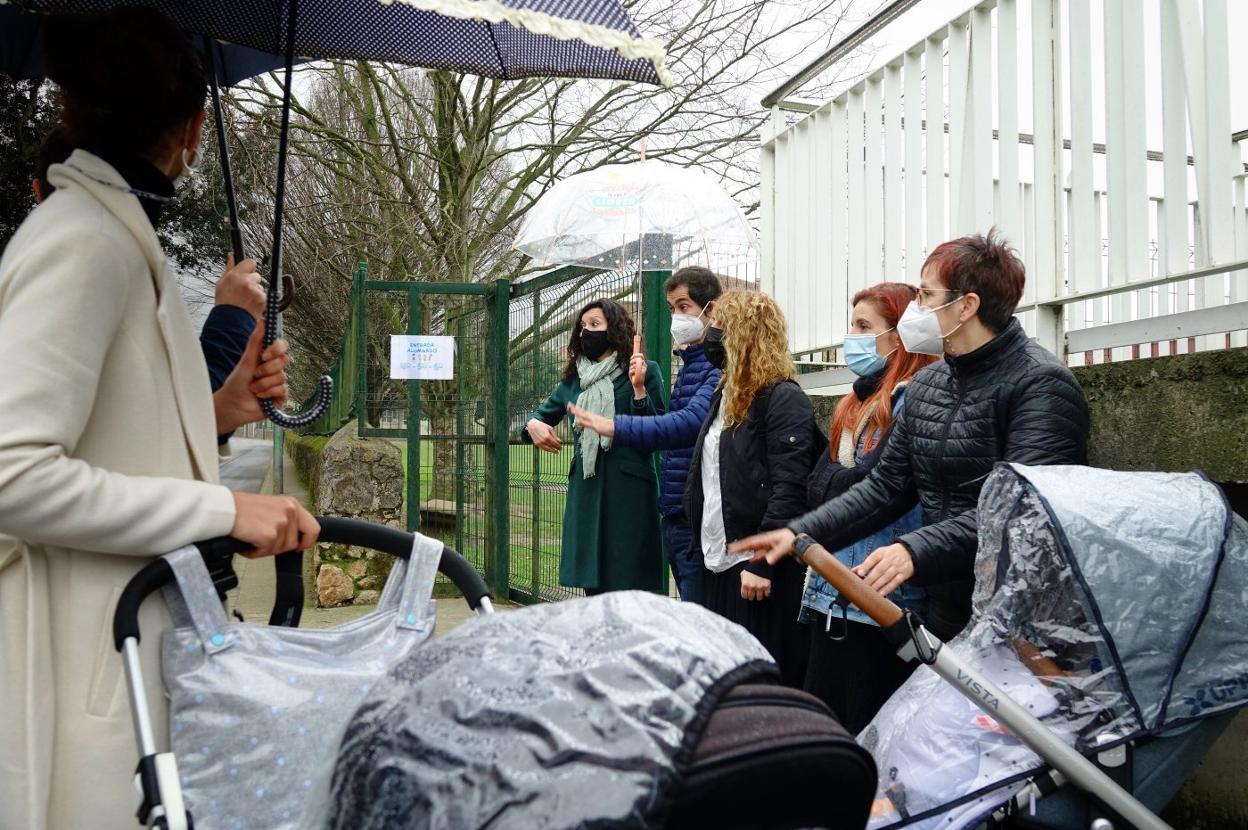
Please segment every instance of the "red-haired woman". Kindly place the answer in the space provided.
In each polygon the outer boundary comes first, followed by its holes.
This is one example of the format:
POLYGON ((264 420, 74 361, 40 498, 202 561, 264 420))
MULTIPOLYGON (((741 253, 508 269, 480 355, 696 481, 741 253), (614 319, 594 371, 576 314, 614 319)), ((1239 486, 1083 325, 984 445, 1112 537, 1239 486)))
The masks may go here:
MULTIPOLYGON (((887 443, 895 414, 903 405, 906 385, 917 371, 935 361, 936 357, 906 351, 896 331, 897 323, 918 291, 905 283, 883 282, 858 292, 853 298, 851 330, 843 340, 846 365, 858 376, 851 393, 840 400, 832 420, 828 452, 822 455, 808 482, 807 499, 811 511, 844 493, 868 475, 887 443)), ((824 700, 850 732, 858 733, 909 675, 914 666, 899 659, 874 622, 854 606, 842 611, 836 604, 837 592, 821 576, 808 570, 802 602, 801 620, 814 624, 804 688, 824 700)), ((907 512, 894 522, 836 552, 836 557, 850 568, 858 566, 875 550, 922 526, 922 510, 913 496, 907 512)), ((922 614, 927 596, 922 589, 904 584, 889 597, 898 604, 922 614)))

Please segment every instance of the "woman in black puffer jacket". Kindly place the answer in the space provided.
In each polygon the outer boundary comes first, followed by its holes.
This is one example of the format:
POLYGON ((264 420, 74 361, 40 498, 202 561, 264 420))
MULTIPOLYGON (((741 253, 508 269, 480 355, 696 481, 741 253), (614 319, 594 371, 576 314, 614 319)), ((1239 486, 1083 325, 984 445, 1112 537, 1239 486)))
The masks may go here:
POLYGON ((996 463, 1003 461, 1028 465, 1085 464, 1089 420, 1087 402, 1073 374, 1056 357, 1028 339, 1013 313, 1024 291, 1024 267, 1013 251, 992 233, 956 239, 938 246, 924 263, 919 297, 899 322, 898 331, 908 351, 944 355, 945 359, 915 374, 883 455, 867 477, 844 494, 778 530, 742 540, 729 548, 775 564, 793 551, 796 534, 807 534, 829 550, 837 550, 897 520, 918 493, 925 525, 872 552, 854 571, 884 596, 905 582, 926 588, 928 595, 927 625, 932 632, 947 641, 969 621, 977 536, 977 499, 983 483, 996 463))

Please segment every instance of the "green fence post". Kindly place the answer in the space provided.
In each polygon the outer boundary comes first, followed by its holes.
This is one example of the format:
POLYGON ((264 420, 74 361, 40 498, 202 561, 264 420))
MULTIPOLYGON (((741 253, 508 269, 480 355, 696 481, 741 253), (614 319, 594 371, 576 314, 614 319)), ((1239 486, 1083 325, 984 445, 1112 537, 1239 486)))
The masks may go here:
MULTIPOLYGON (((466 463, 464 437, 465 433, 465 388, 463 367, 462 363, 454 371, 455 395, 455 432, 454 443, 455 461, 456 539, 456 550, 465 554, 465 535, 466 463)), ((456 323, 455 340, 457 361, 461 361, 467 355, 465 329, 466 312, 461 309, 456 323)))
POLYGON ((356 269, 352 294, 355 305, 353 313, 357 322, 355 349, 356 347, 357 374, 355 380, 357 435, 362 438, 367 416, 367 377, 368 355, 368 307, 367 296, 364 286, 367 275, 368 267, 366 263, 361 262, 356 269))
POLYGON ((273 424, 273 456, 274 478, 274 493, 279 495, 284 493, 284 429, 277 424, 273 424))
MULTIPOLYGON (((417 532, 420 528, 421 483, 420 478, 421 435, 420 380, 410 380, 406 382, 408 399, 407 418, 407 470, 406 493, 407 515, 406 527, 409 532, 417 532)), ((408 290, 408 317, 407 335, 419 335, 421 331, 421 294, 413 288, 408 290)))
MULTIPOLYGON (((531 447, 531 501, 530 568, 531 597, 535 601, 541 597, 541 562, 543 550, 541 528, 541 471, 542 453, 534 443, 531 447)), ((541 349, 544 339, 544 332, 540 323, 542 310, 541 303, 542 292, 538 290, 532 295, 533 321, 533 345, 530 352, 531 370, 531 387, 536 393, 539 388, 541 349)))
MULTIPOLYGON (((664 285, 671 271, 645 271, 643 275, 643 340, 648 359, 658 362, 663 379, 665 399, 670 397, 672 362, 671 315, 667 304, 664 285)), ((661 585, 663 595, 669 593, 669 568, 664 564, 662 568, 661 585)), ((660 474, 662 453, 654 453, 655 474, 660 474)))
POLYGON ((488 508, 486 576, 496 599, 508 599, 510 591, 509 427, 509 281, 500 278, 493 285, 487 299, 490 311, 487 341, 487 366, 489 370, 489 404, 486 435, 488 508))
POLYGON ((672 343, 670 330, 671 316, 663 286, 671 272, 667 271, 645 271, 643 275, 643 341, 648 359, 658 362, 665 383, 670 389, 672 356, 672 343))

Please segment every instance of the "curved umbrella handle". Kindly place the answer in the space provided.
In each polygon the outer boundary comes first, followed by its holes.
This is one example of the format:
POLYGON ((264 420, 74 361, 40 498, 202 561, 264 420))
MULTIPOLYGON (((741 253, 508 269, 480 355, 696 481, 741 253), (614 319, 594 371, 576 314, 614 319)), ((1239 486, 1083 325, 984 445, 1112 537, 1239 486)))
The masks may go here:
POLYGON ((295 283, 293 277, 287 274, 281 276, 282 294, 277 307, 278 312, 284 312, 290 305, 293 301, 295 294, 295 283))
MULTIPOLYGON (((321 417, 331 404, 333 390, 333 381, 331 377, 324 375, 318 379, 318 389, 312 401, 310 408, 298 414, 287 413, 280 409, 269 399, 260 400, 262 410, 268 419, 275 424, 287 429, 304 427, 321 417)), ((278 338, 280 305, 275 286, 271 286, 267 298, 265 314, 265 331, 262 346, 266 349, 278 338)), ((287 285, 293 287, 293 281, 287 285)), ((283 284, 288 279, 284 277, 283 284)))
POLYGON ((333 380, 328 376, 321 376, 318 381, 318 390, 310 409, 304 412, 296 414, 290 414, 278 409, 268 398, 261 401, 261 407, 268 419, 275 424, 284 428, 292 429, 304 427, 320 418, 328 408, 332 399, 333 387, 333 380))

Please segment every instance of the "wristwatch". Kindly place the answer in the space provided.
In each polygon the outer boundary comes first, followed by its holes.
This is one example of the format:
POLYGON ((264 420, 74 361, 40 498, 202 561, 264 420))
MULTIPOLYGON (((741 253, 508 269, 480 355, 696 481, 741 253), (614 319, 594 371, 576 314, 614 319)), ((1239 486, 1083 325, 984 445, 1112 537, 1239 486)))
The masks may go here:
POLYGON ((809 548, 818 544, 812 537, 804 533, 800 533, 796 535, 794 543, 794 557, 805 565, 805 555, 809 548))

